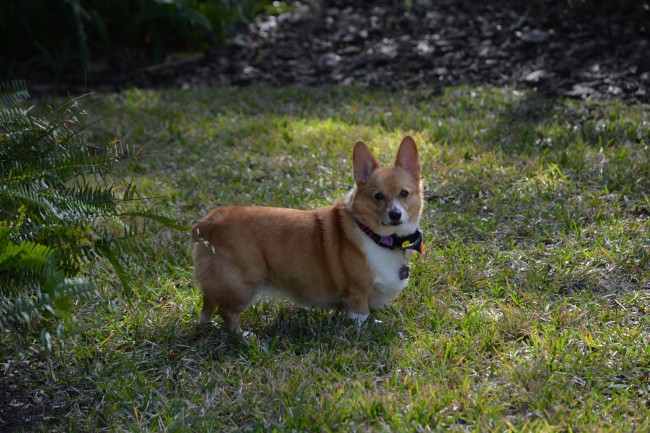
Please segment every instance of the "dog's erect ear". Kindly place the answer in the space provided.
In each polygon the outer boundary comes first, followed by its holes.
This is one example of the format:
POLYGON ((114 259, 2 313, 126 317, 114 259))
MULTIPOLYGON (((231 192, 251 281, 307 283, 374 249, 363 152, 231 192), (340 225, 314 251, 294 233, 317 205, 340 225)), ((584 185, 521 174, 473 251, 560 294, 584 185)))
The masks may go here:
POLYGON ((415 180, 420 180, 421 172, 421 166, 417 147, 414 141, 410 136, 406 136, 403 140, 398 151, 395 163, 395 167, 400 167, 407 171, 415 180))
POLYGON ((368 182, 374 170, 379 167, 379 164, 373 156, 365 143, 358 141, 355 145, 353 152, 353 174, 357 185, 363 185, 368 182))

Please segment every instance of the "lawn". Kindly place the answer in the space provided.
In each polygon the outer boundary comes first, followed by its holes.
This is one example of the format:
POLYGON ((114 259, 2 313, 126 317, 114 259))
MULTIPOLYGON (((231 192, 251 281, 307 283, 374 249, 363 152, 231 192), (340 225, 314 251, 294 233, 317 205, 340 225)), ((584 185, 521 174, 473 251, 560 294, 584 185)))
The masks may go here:
MULTIPOLYGON (((126 264, 135 284, 127 291, 104 263, 93 270, 99 280, 96 298, 78 304, 76 313, 85 323, 85 333, 64 340, 45 363, 33 364, 29 386, 53 408, 43 430, 78 431, 558 431, 649 431, 650 419, 650 109, 616 102, 554 99, 510 89, 449 88, 440 94, 424 91, 389 92, 340 87, 314 89, 253 87, 191 90, 131 90, 107 96, 96 110, 109 116, 94 127, 98 134, 108 133, 141 150, 138 159, 122 166, 152 206, 188 225, 217 205, 233 203, 311 208, 329 204, 352 187, 351 152, 355 140, 365 140, 381 161, 391 163, 403 135, 411 134, 420 147, 427 198, 422 222, 428 253, 414 262, 410 283, 391 308, 373 314, 367 324, 358 329, 342 313, 299 308, 288 302, 264 301, 242 314, 242 327, 252 333, 247 339, 223 332, 219 320, 209 329, 196 328, 200 297, 192 281, 188 233, 155 229, 126 264)), ((24 368, 32 355, 10 351, 2 366, 6 375, 24 368)))

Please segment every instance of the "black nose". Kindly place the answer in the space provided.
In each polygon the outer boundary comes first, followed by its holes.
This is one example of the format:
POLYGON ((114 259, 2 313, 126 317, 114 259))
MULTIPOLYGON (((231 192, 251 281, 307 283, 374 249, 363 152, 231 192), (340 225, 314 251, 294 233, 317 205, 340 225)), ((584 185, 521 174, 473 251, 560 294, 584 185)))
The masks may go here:
POLYGON ((390 210, 388 214, 389 218, 393 221, 397 221, 401 219, 402 214, 401 211, 397 210, 390 210))

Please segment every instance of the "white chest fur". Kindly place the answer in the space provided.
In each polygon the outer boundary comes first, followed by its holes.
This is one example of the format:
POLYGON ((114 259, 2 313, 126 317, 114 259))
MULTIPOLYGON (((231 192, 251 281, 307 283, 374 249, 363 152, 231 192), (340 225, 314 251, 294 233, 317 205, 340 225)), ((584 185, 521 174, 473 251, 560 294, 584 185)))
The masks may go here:
POLYGON ((399 275, 400 267, 405 264, 406 260, 402 251, 398 249, 392 250, 380 246, 376 244, 364 233, 358 228, 362 242, 361 246, 366 256, 367 262, 374 276, 374 285, 369 294, 369 306, 372 310, 380 308, 390 304, 396 295, 404 289, 408 280, 400 280, 399 275))

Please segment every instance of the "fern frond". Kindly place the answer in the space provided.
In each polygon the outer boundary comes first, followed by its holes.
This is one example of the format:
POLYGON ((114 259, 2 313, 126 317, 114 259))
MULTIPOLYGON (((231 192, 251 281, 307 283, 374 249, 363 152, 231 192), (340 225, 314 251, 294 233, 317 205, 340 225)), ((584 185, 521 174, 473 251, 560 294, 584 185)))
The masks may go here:
POLYGON ((4 270, 3 280, 7 279, 22 280, 34 280, 39 282, 47 293, 52 293, 58 285, 64 281, 65 277, 58 265, 54 252, 50 247, 30 241, 26 241, 16 244, 9 239, 8 235, 8 231, 5 227, 3 239, 0 240, 0 269, 4 270))
POLYGON ((177 219, 171 218, 163 214, 158 213, 154 212, 134 211, 128 211, 120 213, 120 216, 124 216, 139 217, 144 218, 155 221, 162 224, 167 227, 173 228, 177 230, 185 231, 189 231, 192 227, 190 225, 186 225, 179 223, 177 219))
POLYGON ((26 84, 24 80, 12 80, 4 83, 0 83, 0 102, 5 105, 15 104, 16 103, 28 99, 29 95, 26 84))
POLYGON ((80 279, 67 279, 57 286, 54 292, 56 296, 43 292, 37 284, 29 284, 22 286, 23 291, 12 297, 0 296, 0 330, 19 325, 27 325, 38 319, 48 316, 56 317, 60 316, 59 312, 69 311, 71 307, 71 300, 83 299, 94 291, 94 287, 88 280, 80 279))

